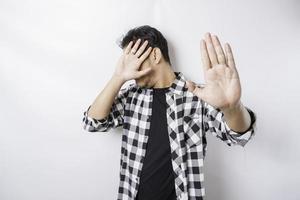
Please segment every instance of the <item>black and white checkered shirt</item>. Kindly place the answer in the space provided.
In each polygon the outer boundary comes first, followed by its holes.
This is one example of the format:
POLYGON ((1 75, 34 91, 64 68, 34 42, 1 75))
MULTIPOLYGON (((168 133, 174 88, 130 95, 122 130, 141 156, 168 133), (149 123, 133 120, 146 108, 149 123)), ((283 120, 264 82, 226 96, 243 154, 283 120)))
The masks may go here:
MULTIPOLYGON (((186 79, 181 72, 174 72, 176 77, 166 94, 166 100, 168 105, 167 112, 168 131, 171 151, 172 165, 175 176, 175 188, 178 200, 200 200, 204 199, 205 193, 204 183, 203 164, 207 148, 206 137, 206 133, 211 134, 216 137, 225 142, 228 146, 237 145, 244 147, 247 142, 254 136, 256 127, 256 114, 250 109, 246 107, 251 116, 252 120, 250 128, 242 134, 231 130, 223 117, 224 115, 219 108, 215 108, 192 93, 185 86, 186 79)), ((121 89, 116 97, 108 116, 102 119, 95 119, 88 116, 87 113, 91 105, 84 111, 83 124, 83 129, 90 132, 104 132, 116 127, 123 126, 120 167, 120 179, 118 191, 118 200, 134 200, 137 193, 140 177, 146 150, 146 146, 149 135, 150 122, 152 109, 153 89, 139 86, 134 83, 125 88, 121 89)))

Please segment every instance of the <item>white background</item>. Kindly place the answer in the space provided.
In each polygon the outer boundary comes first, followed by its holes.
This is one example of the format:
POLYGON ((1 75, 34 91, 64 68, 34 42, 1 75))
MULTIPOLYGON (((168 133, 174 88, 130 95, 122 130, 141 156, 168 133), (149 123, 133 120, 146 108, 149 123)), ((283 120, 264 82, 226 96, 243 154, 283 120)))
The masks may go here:
POLYGON ((208 135, 208 150, 205 162, 205 176, 206 198, 210 200, 251 200, 282 199, 295 200, 300 198, 299 125, 299 110, 300 94, 299 90, 300 44, 300 2, 295 0, 285 0, 219 1, 215 0, 183 1, 168 0, 154 1, 129 0, 125 1, 75 0, 0 0, 0 193, 0 200, 112 200, 117 198, 121 141, 121 128, 107 133, 95 133, 85 132, 82 127, 83 112, 99 93, 110 78, 121 52, 115 41, 130 28, 146 24, 152 25, 162 32, 169 42, 171 60, 175 71, 182 71, 186 77, 196 82, 203 82, 203 77, 200 50, 200 40, 207 31, 219 36, 221 43, 229 42, 232 46, 242 85, 242 102, 257 113, 257 134, 244 148, 236 146, 230 147, 213 136, 208 135))

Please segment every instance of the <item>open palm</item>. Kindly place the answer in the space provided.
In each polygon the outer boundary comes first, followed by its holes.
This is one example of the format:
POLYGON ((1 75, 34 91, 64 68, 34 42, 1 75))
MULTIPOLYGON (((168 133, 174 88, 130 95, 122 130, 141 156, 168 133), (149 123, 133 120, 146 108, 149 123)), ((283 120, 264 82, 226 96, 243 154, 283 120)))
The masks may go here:
POLYGON ((225 54, 220 43, 217 36, 211 36, 210 33, 205 33, 205 40, 201 40, 201 56, 203 64, 204 76, 206 83, 204 87, 197 87, 193 81, 187 81, 188 89, 200 98, 207 102, 213 106, 222 109, 229 108, 233 107, 239 103, 241 96, 241 86, 239 76, 235 64, 233 56, 230 45, 227 42, 225 45, 225 54))

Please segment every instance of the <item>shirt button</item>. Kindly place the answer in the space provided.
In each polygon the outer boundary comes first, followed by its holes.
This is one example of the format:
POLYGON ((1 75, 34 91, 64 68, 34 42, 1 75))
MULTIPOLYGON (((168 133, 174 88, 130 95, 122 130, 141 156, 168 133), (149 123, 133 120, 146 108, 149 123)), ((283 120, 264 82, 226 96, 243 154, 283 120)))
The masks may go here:
POLYGON ((205 123, 204 126, 206 130, 209 128, 207 123, 205 123))

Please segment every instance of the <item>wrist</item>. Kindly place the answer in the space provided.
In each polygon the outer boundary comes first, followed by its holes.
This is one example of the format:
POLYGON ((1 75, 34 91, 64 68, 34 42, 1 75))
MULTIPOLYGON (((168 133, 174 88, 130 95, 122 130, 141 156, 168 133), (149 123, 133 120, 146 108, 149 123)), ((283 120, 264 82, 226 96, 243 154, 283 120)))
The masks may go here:
POLYGON ((233 105, 230 106, 223 109, 220 109, 225 113, 233 113, 238 112, 242 110, 242 106, 243 106, 242 102, 239 100, 238 102, 233 105))
POLYGON ((123 83, 127 82, 126 81, 122 76, 117 74, 113 74, 112 78, 110 79, 114 79, 113 80, 123 84, 123 83))

